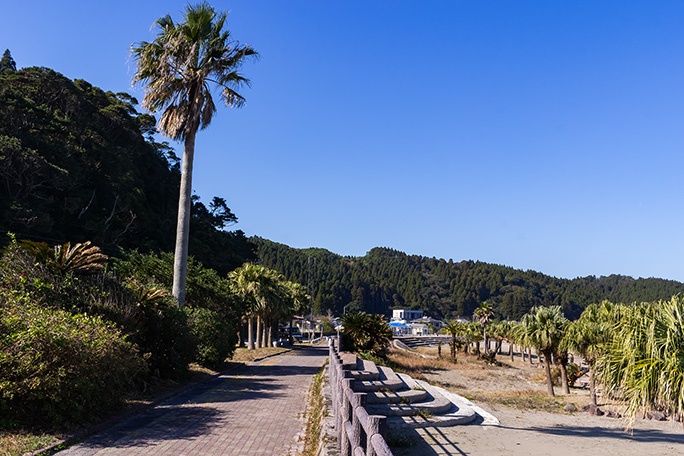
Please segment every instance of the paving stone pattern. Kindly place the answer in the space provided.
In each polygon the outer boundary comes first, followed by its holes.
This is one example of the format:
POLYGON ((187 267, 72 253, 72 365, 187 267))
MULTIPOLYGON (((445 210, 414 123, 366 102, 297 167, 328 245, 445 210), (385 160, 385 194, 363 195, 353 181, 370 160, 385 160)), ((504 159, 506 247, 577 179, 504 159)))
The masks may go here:
POLYGON ((93 436, 78 444, 57 453, 58 456, 151 455, 227 455, 251 456, 256 455, 280 456, 295 453, 298 435, 302 430, 307 391, 313 376, 323 364, 328 354, 328 347, 304 347, 282 355, 249 365, 238 374, 226 374, 189 390, 145 412, 93 436))

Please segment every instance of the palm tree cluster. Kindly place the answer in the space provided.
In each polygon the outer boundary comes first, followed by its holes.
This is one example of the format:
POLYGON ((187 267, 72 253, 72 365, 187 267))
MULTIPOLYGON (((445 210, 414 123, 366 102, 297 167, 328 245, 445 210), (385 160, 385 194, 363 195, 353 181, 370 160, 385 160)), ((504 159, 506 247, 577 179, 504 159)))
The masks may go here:
POLYGON ((248 349, 273 346, 274 328, 278 328, 279 322, 288 320, 296 313, 301 313, 307 309, 307 297, 305 287, 300 284, 288 281, 280 274, 275 271, 253 263, 247 263, 229 274, 234 291, 247 305, 247 316, 246 320, 248 339, 248 349), (256 321, 256 331, 253 329, 256 321))
MULTIPOLYGON (((532 364, 532 349, 536 352, 544 367, 549 395, 555 395, 551 367, 555 364, 559 370, 563 394, 569 394, 568 367, 571 353, 580 356, 588 367, 589 383, 592 413, 597 410, 597 389, 601 387, 603 395, 623 402, 626 415, 633 419, 638 412, 656 410, 671 415, 684 415, 684 297, 677 295, 668 300, 629 305, 606 301, 588 306, 577 320, 571 321, 565 318, 559 306, 535 307, 518 322, 506 321, 487 321, 482 318, 484 310, 476 313, 472 322, 449 321, 444 330, 453 337, 451 355, 455 358, 455 347, 460 346, 478 345, 483 336, 496 340, 495 352, 500 352, 503 340, 509 343, 509 356, 513 359, 516 344, 525 362, 526 351, 532 364)), ((485 354, 490 350, 485 344, 485 354)))

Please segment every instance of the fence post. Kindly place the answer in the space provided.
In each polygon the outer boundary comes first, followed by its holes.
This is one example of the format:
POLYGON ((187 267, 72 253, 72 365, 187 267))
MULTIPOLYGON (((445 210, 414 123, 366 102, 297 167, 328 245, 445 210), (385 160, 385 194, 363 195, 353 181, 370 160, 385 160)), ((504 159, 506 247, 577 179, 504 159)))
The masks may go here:
POLYGON ((351 372, 344 370, 343 373, 344 378, 341 379, 341 400, 342 407, 340 419, 341 445, 342 455, 349 455, 353 450, 350 444, 346 429, 346 423, 352 421, 353 417, 353 408, 347 396, 347 390, 353 391, 352 386, 354 381, 351 377, 351 372))
POLYGON ((365 407, 367 398, 365 393, 353 393, 351 397, 352 419, 352 435, 350 439, 352 444, 352 451, 355 451, 357 447, 362 447, 365 442, 362 441, 362 432, 363 434, 362 424, 359 418, 358 409, 365 407))
POLYGON ((367 438, 366 449, 366 456, 377 456, 377 453, 371 441, 374 435, 379 434, 384 438, 386 437, 386 417, 379 415, 369 415, 368 418, 367 438))

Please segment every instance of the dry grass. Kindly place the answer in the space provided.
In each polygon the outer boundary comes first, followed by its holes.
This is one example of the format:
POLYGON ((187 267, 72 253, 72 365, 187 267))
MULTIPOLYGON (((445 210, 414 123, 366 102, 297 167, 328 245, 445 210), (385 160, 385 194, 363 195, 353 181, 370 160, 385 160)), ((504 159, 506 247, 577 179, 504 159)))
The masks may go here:
POLYGON ((584 396, 560 396, 552 397, 539 391, 533 390, 509 391, 481 391, 477 390, 467 392, 463 395, 467 398, 474 401, 486 403, 491 405, 498 404, 520 409, 535 410, 541 410, 549 412, 564 413, 563 407, 570 403, 575 404, 580 409, 585 403, 584 396))
POLYGON ((40 449, 53 444, 64 438, 63 434, 55 433, 56 434, 44 433, 33 433, 29 431, 24 431, 18 430, 16 431, 4 431, 0 432, 0 456, 17 456, 40 449))
MULTIPOLYGON (((530 368, 529 363, 523 363, 519 357, 512 363, 507 355, 497 356, 500 365, 489 365, 473 356, 457 353, 456 363, 449 358, 427 359, 412 353, 394 351, 388 356, 392 363, 396 365, 397 369, 419 379, 455 392, 475 401, 490 404, 498 404, 521 409, 531 409, 562 413, 565 405, 571 403, 580 408, 588 403, 588 393, 582 390, 573 390, 571 395, 565 396, 558 394, 554 398, 546 394, 546 380, 543 370, 536 366, 530 368)), ((415 351, 429 355, 436 355, 438 349, 421 347, 415 351)), ((450 353, 443 348, 442 355, 447 357, 450 353)))
POLYGON ((266 347, 262 348, 257 348, 253 350, 249 350, 245 348, 238 348, 231 360, 233 362, 253 362, 264 358, 270 356, 290 351, 290 348, 278 347, 266 347))

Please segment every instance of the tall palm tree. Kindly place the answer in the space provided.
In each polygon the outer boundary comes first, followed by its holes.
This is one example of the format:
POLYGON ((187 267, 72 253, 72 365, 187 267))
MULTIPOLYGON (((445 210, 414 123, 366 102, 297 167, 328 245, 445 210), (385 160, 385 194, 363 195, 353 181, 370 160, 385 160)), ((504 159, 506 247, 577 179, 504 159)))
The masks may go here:
POLYGON ((483 336, 485 348, 485 354, 488 354, 489 350, 489 346, 487 335, 487 325, 493 313, 491 305, 486 301, 485 301, 474 311, 473 316, 475 320, 479 321, 482 326, 483 330, 483 336))
MULTIPOLYGON (((251 263, 246 263, 242 266, 232 271, 229 275, 234 292, 246 302, 248 309, 248 349, 255 349, 254 327, 254 317, 260 318, 263 314, 269 298, 273 291, 272 275, 267 268, 251 263)), ((259 331, 257 331, 257 341, 259 338, 259 331)))
POLYGON ((596 382, 595 366, 599 357, 606 355, 609 341, 612 333, 611 328, 612 324, 611 317, 615 306, 608 301, 603 301, 600 305, 594 304, 588 305, 578 319, 570 323, 561 344, 562 348, 569 350, 581 356, 589 367, 589 375, 590 397, 592 410, 596 410, 597 405, 596 382))
POLYGON ((238 72, 247 57, 257 56, 256 50, 232 40, 229 30, 224 30, 227 13, 217 13, 206 3, 187 6, 184 15, 184 22, 176 24, 168 14, 155 22, 159 29, 159 33, 153 42, 139 42, 133 45, 132 52, 137 68, 132 82, 145 85, 145 95, 141 104, 152 113, 163 109, 158 126, 161 133, 175 140, 184 142, 174 265, 173 296, 178 302, 179 307, 184 307, 185 297, 192 184, 192 174, 196 133, 209 125, 216 108, 211 93, 212 85, 218 86, 223 100, 228 107, 242 107, 246 101, 237 90, 250 82, 238 72))
POLYGON ((308 310, 308 298, 306 287, 298 283, 289 281, 284 284, 287 294, 289 303, 288 318, 290 318, 288 339, 291 344, 293 341, 293 316, 308 310))
POLYGON ((447 334, 451 335, 452 340, 449 344, 450 348, 450 352, 452 360, 456 361, 456 350, 462 347, 465 342, 461 338, 466 331, 465 324, 456 320, 447 321, 447 322, 444 328, 447 334))
POLYGON ((547 389, 550 396, 555 396, 550 368, 552 355, 556 352, 563 337, 568 321, 563 316, 559 305, 550 307, 535 307, 527 314, 523 318, 520 328, 520 334, 525 345, 531 346, 536 348, 538 353, 544 355, 544 367, 547 379, 547 389))

